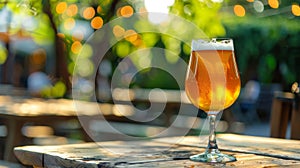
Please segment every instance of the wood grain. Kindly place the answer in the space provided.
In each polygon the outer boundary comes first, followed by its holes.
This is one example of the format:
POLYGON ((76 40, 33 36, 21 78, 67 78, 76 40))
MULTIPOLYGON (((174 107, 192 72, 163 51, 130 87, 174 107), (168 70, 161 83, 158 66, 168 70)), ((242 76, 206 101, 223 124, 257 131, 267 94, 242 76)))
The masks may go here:
MULTIPOLYGON (((296 140, 291 140, 276 138, 261 137, 241 135, 231 134, 219 134, 217 138, 219 149, 232 152, 237 152, 253 154, 288 159, 300 160, 300 141, 296 140)), ((174 143, 178 141, 177 143, 183 145, 199 147, 206 147, 206 137, 197 137, 191 136, 186 138, 181 139, 175 138, 165 138, 157 139, 157 141, 168 143, 174 143), (203 143, 199 144, 199 141, 203 143)))
MULTIPOLYGON (((81 121, 85 120, 87 124, 90 120, 95 119, 102 120, 104 119, 112 121, 124 121, 128 122, 129 121, 127 117, 134 114, 132 107, 125 105, 116 105, 104 103, 101 104, 93 102, 88 102, 76 100, 58 99, 52 99, 30 98, 23 97, 17 96, 5 96, 1 95, 0 98, 0 118, 4 123, 7 127, 7 134, 5 147, 4 154, 4 160, 11 161, 15 162, 16 160, 13 155, 13 147, 23 144, 25 140, 30 140, 21 134, 21 129, 25 123, 33 123, 36 125, 44 125, 48 126, 53 127, 59 123, 68 121, 69 120, 77 120, 80 116, 81 121), (122 113, 118 110, 121 109, 122 113)), ((84 137, 84 140, 91 141, 91 139, 87 133, 91 130, 86 130, 80 129, 84 137)))
MULTIPOLYGON (((204 163, 193 162, 188 159, 190 155, 196 154, 204 151, 206 144, 199 144, 199 137, 172 137, 170 138, 163 138, 139 141, 114 141, 94 143, 89 143, 54 146, 28 146, 15 148, 15 154, 20 161, 26 165, 33 165, 39 167, 127 167, 204 167, 208 167, 212 166, 204 163)), ((238 161, 225 164, 228 167, 295 167, 300 166, 300 142, 295 140, 290 140, 270 138, 257 137, 228 134, 218 135, 219 145, 224 153, 231 154, 237 157, 238 161)))

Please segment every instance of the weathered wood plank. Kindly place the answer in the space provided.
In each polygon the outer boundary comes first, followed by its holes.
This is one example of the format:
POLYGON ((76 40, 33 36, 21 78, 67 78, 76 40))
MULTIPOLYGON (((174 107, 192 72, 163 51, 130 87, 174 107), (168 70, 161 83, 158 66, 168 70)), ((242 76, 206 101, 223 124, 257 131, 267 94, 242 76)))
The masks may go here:
MULTIPOLYGON (((202 163, 193 162, 188 159, 190 155, 203 152, 206 144, 198 145, 199 141, 198 137, 191 137, 177 138, 174 137, 170 138, 163 138, 151 140, 137 141, 115 141, 96 143, 73 144, 69 145, 51 146, 28 146, 15 148, 15 154, 22 163, 28 165, 34 165, 40 167, 52 167, 56 166, 69 167, 208 167, 209 165, 202 163)), ((287 166, 294 167, 300 166, 300 149, 299 141, 269 138, 245 136, 228 134, 218 136, 220 146, 225 153, 231 154, 236 156, 238 161, 225 164, 229 167, 285 167, 287 166)))
MULTIPOLYGON (((221 134, 217 135, 217 139, 219 147, 222 150, 255 154, 273 157, 300 160, 300 141, 296 140, 291 140, 275 138, 262 137, 250 136, 230 134, 221 134)), ((177 143, 183 145, 193 146, 198 147, 206 147, 207 143, 205 137, 194 137, 190 136, 192 137, 187 137, 178 139, 178 137, 168 138, 161 138, 154 141, 164 142, 168 144, 172 144, 177 143)))
MULTIPOLYGON (((31 98, 27 98, 15 96, 0 96, 0 119, 4 121, 7 128, 8 136, 7 134, 4 155, 4 159, 8 161, 16 161, 12 153, 13 147, 17 146, 21 144, 25 141, 26 137, 22 136, 21 129, 25 123, 32 122, 35 124, 39 124, 54 127, 58 123, 64 121, 76 119, 80 116, 81 121, 85 120, 85 123, 89 123, 89 120, 103 120, 104 118, 111 121, 129 121, 129 119, 125 116, 130 115, 134 115, 133 107, 126 105, 102 104, 93 102, 89 102, 63 99, 49 99, 31 98), (119 109, 122 109, 122 113, 121 113, 119 109)), ((86 132, 90 132, 90 130, 85 130, 81 129, 81 131, 84 136, 85 140, 91 140, 86 132)), ((89 128, 87 125, 85 128, 89 128)))

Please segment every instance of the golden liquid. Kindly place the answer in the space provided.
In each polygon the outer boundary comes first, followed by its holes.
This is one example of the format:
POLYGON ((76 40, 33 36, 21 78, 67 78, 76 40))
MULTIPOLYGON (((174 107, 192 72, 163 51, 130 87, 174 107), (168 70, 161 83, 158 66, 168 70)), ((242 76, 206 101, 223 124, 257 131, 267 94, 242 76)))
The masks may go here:
POLYGON ((202 50, 198 51, 192 51, 186 78, 185 88, 187 95, 193 104, 197 107, 206 112, 211 111, 219 111, 227 108, 234 103, 238 96, 240 91, 240 79, 234 57, 234 52, 230 50, 202 50))

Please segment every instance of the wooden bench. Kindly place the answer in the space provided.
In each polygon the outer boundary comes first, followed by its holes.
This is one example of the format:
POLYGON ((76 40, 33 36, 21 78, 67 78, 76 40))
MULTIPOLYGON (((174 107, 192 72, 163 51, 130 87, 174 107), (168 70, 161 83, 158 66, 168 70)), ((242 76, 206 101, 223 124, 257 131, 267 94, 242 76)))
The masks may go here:
MULTIPOLYGON (((35 125, 40 125, 54 127, 60 123, 66 122, 70 120, 78 120, 78 117, 86 118, 90 119, 96 118, 102 114, 102 117, 106 117, 107 120, 116 121, 128 121, 126 116, 134 113, 124 106, 126 105, 120 105, 124 110, 121 115, 117 108, 115 108, 115 105, 109 104, 102 104, 91 102, 78 101, 75 106, 73 100, 61 99, 48 99, 28 98, 13 96, 0 96, 0 119, 5 125, 7 129, 7 135, 5 139, 4 154, 4 160, 11 161, 15 161, 12 151, 14 146, 22 145, 26 142, 28 142, 28 137, 25 137, 21 132, 23 126, 27 123, 32 123, 35 125)), ((79 128, 83 136, 85 141, 91 141, 90 137, 84 128, 80 127, 79 128)))
POLYGON ((299 99, 295 99, 295 95, 293 93, 287 92, 275 92, 273 100, 272 108, 271 123, 271 137, 284 138, 286 138, 287 128, 288 128, 289 120, 290 118, 291 126, 291 139, 300 139, 300 121, 299 123, 300 117, 300 108, 295 105, 300 103, 299 99))

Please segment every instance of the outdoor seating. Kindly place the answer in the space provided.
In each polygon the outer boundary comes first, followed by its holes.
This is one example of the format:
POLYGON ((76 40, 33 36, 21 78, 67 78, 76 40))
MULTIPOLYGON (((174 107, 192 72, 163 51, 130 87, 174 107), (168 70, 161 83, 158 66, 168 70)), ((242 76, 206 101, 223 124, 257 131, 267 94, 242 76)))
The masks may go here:
POLYGON ((299 57, 300 49, 300 4, 297 0, 134 0, 2 0, 0 4, 0 167, 32 167, 36 168, 85 167, 114 167, 118 168, 153 167, 190 167, 300 167, 300 89, 298 83, 300 79, 299 57))
POLYGON ((300 102, 298 98, 297 100, 295 94, 288 92, 276 92, 273 99, 272 111, 271 122, 271 137, 282 138, 287 138, 288 128, 290 128, 290 139, 300 139, 300 130, 299 132, 300 125, 299 121, 300 117, 299 113, 299 109, 296 104, 300 102))

